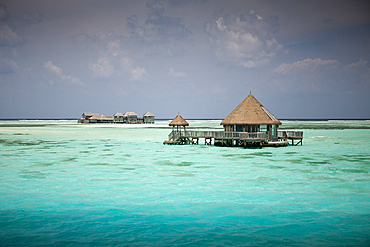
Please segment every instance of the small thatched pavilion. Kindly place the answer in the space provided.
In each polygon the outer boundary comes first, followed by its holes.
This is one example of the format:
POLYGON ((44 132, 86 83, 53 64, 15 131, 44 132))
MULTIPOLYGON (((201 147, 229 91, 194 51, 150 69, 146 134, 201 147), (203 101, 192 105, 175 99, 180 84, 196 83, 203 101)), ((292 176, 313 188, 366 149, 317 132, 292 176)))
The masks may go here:
MULTIPOLYGON (((177 131, 179 131, 179 126, 183 126, 185 132, 185 126, 189 126, 189 123, 185 120, 184 119, 179 113, 169 124, 169 126, 172 126, 174 130, 175 126, 177 127, 177 131)), ((180 131, 181 133, 181 128, 180 131)))
POLYGON ((144 114, 143 117, 143 122, 146 123, 154 123, 154 119, 155 115, 149 112, 148 112, 144 114))
POLYGON ((270 140, 277 140, 278 138, 277 132, 278 126, 282 124, 277 118, 273 115, 251 94, 249 94, 221 123, 224 127, 224 131, 229 132, 266 132, 268 135, 270 140))

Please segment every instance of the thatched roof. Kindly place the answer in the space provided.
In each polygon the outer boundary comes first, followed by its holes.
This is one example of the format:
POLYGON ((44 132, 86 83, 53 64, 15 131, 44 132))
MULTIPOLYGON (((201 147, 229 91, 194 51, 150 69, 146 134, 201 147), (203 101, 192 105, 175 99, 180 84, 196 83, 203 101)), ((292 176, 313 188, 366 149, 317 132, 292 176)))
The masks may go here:
POLYGON ((138 115, 134 112, 127 112, 123 115, 126 117, 127 116, 136 116, 138 115))
POLYGON ((114 116, 125 116, 121 113, 118 113, 118 112, 113 115, 114 116))
POLYGON ((266 109, 252 94, 249 94, 246 99, 237 106, 221 123, 221 125, 266 125, 264 124, 271 125, 281 125, 281 122, 266 109))
POLYGON ((149 112, 146 113, 142 116, 151 117, 155 117, 155 115, 149 112))
POLYGON ((86 112, 82 114, 83 119, 84 118, 97 119, 101 117, 100 114, 96 113, 94 113, 86 112))
POLYGON ((101 116, 97 119, 104 120, 113 120, 113 116, 109 116, 99 115, 101 116))
POLYGON ((189 124, 188 122, 183 119, 180 115, 179 113, 169 124, 169 126, 188 126, 189 124))

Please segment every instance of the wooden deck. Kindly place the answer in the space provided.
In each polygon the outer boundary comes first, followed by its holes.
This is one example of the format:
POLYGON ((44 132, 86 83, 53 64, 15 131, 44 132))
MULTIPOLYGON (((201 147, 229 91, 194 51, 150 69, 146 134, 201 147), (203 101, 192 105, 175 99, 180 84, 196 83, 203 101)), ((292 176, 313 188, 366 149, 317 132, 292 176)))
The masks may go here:
POLYGON ((303 131, 278 131, 278 138, 282 140, 291 140, 291 142, 292 146, 300 144, 302 145, 303 139, 303 131), (296 143, 293 142, 296 140, 298 140, 298 142, 296 143))
POLYGON ((258 147, 275 146, 273 147, 282 146, 287 146, 289 142, 288 143, 288 139, 292 141, 292 145, 294 145, 294 140, 299 140, 299 142, 295 144, 296 146, 300 142, 302 146, 303 132, 301 131, 278 131, 278 136, 272 139, 268 136, 266 132, 236 132, 214 131, 180 131, 174 130, 168 135, 168 139, 162 143, 167 144, 183 145, 188 144, 199 144, 199 139, 204 139, 205 145, 212 145, 212 141, 215 146, 229 146, 245 147, 258 147))

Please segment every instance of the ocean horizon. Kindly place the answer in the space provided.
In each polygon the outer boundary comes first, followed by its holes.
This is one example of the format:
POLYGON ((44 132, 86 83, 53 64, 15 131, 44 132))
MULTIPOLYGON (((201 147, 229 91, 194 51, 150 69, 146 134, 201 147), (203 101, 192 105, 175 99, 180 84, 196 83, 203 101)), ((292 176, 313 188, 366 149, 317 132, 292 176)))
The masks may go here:
MULTIPOLYGON (((370 120, 315 119, 305 120, 291 119, 282 121, 281 129, 301 130, 304 134, 303 146, 253 148, 219 147, 211 145, 162 145, 172 128, 167 125, 173 119, 157 120, 154 124, 78 124, 76 119, 26 119, 10 120, 0 119, 0 246, 338 246, 370 246, 370 120)), ((191 129, 222 130, 221 119, 204 120, 187 119, 191 129)))

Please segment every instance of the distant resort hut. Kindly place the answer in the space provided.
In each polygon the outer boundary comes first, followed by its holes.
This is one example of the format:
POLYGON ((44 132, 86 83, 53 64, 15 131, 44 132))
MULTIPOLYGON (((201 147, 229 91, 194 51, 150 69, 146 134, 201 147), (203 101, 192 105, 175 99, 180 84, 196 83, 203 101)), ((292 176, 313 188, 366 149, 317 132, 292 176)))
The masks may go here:
POLYGON ((154 123, 154 119, 155 115, 149 112, 148 112, 144 114, 143 117, 143 122, 146 123, 154 123))
POLYGON ((176 126, 177 127, 177 131, 181 132, 181 125, 183 128, 184 132, 186 131, 185 127, 190 125, 189 124, 179 113, 168 125, 173 127, 173 131, 174 130, 176 126), (180 130, 179 128, 180 126, 180 130))
POLYGON ((81 123, 98 123, 99 120, 100 122, 101 116, 101 115, 97 113, 94 113, 86 112, 82 114, 82 118, 78 121, 81 123))
POLYGON ((138 115, 134 112, 126 112, 123 116, 123 121, 126 123, 138 123, 138 115))
POLYGON ((114 119, 114 123, 123 123, 123 119, 124 115, 121 113, 116 113, 113 115, 114 119))
POLYGON ((266 132, 268 135, 268 139, 272 141, 278 141, 278 126, 282 124, 276 117, 272 114, 250 93, 221 123, 224 127, 224 131, 229 132, 266 132))
POLYGON ((98 114, 98 113, 85 112, 82 114, 82 118, 78 120, 78 123, 131 123, 139 124, 142 123, 154 123, 154 119, 155 115, 149 112, 148 112, 143 115, 144 116, 139 118, 137 114, 133 112, 127 112, 124 114, 118 112, 113 115, 114 116, 106 116, 98 114))

